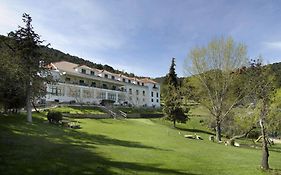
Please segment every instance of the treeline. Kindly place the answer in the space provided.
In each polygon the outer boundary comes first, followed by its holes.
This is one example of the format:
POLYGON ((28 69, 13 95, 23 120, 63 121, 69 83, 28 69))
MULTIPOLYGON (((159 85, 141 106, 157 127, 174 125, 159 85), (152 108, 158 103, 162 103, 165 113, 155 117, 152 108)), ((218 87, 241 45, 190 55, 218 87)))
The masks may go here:
MULTIPOLYGON (((277 63, 269 64, 264 66, 264 68, 268 68, 272 70, 272 76, 274 76, 274 81, 276 89, 277 88, 281 88, 281 62, 279 62, 277 63)), ((168 74, 165 76, 159 77, 152 79, 155 81, 160 84, 161 90, 160 88, 162 99, 163 99, 165 93, 166 95, 167 87, 167 81, 166 81, 168 74)), ((191 80, 195 78, 191 75, 192 76, 182 77, 177 77, 177 81, 179 82, 179 86, 181 87, 185 86, 186 82, 193 81, 191 80)), ((185 98, 185 96, 181 97, 184 98, 185 98)))

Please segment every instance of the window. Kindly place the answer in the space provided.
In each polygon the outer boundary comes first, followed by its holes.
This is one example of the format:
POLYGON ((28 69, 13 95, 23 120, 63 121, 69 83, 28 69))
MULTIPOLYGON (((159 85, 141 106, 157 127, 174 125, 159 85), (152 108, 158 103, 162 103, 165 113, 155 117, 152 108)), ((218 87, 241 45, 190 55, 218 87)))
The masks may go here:
POLYGON ((91 75, 94 76, 95 74, 95 72, 93 71, 91 71, 91 75))
POLYGON ((112 90, 116 90, 116 86, 114 84, 112 87, 112 90))
POLYGON ((131 80, 128 80, 128 83, 131 83, 131 80))
POLYGON ((115 80, 115 76, 111 76, 111 79, 115 80))
POLYGON ((69 82, 70 80, 69 76, 68 78, 67 76, 65 80, 69 82))
POLYGON ((156 102, 159 103, 159 99, 157 99, 156 102))
POLYGON ((143 102, 145 102, 145 99, 143 97, 143 102))
POLYGON ((51 94, 52 94, 56 95, 57 91, 57 87, 56 86, 52 86, 51 90, 51 94))
POLYGON ((85 83, 84 80, 79 80, 79 84, 82 85, 86 84, 85 83))
POLYGON ((115 101, 116 99, 116 95, 112 93, 108 93, 108 99, 111 100, 115 101))
POLYGON ((106 74, 103 75, 105 76, 103 77, 108 78, 108 75, 106 74))
POLYGON ((140 85, 140 82, 137 82, 138 85, 140 85))
POLYGON ((142 83, 142 86, 144 86, 144 83, 142 83))
POLYGON ((145 91, 143 91, 143 96, 145 96, 145 91))
POLYGON ((102 87, 104 89, 108 89, 107 84, 103 84, 102 87))
POLYGON ((151 102, 153 102, 154 101, 152 97, 151 102))
POLYGON ((132 89, 130 88, 129 90, 129 94, 132 94, 132 89))
POLYGON ((136 95, 139 95, 139 90, 136 90, 136 95))
POLYGON ((92 82, 91 85, 91 87, 96 87, 96 82, 92 82))
POLYGON ((127 79, 123 78, 123 82, 126 82, 126 80, 127 79))
POLYGON ((106 99, 106 93, 105 92, 101 92, 100 97, 102 99, 106 99))
POLYGON ((51 94, 58 96, 61 96, 62 94, 61 89, 57 88, 59 87, 53 86, 51 89, 51 94))
POLYGON ((81 69, 81 72, 84 74, 86 74, 86 70, 85 69, 81 69))
POLYGON ((139 101, 139 98, 137 96, 136 100, 139 101))
POLYGON ((159 97, 158 91, 156 94, 156 97, 159 97))
POLYGON ((153 97, 153 92, 151 92, 151 97, 153 97))

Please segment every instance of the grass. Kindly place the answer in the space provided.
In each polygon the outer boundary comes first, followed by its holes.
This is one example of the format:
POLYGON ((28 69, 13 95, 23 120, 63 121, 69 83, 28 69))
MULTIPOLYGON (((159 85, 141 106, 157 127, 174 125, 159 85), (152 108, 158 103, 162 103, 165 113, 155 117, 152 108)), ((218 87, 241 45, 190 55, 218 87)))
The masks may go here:
POLYGON ((66 106, 62 107, 59 107, 51 110, 54 111, 63 113, 76 114, 104 114, 106 113, 99 108, 97 107, 86 107, 70 106, 66 106))
POLYGON ((212 143, 208 141, 208 137, 211 132, 199 123, 200 118, 193 117, 187 124, 178 124, 178 129, 172 128, 170 123, 161 119, 131 119, 125 120, 103 119, 98 120, 90 119, 78 119, 82 128, 78 130, 70 129, 48 124, 44 114, 34 114, 34 120, 33 124, 25 123, 25 117, 21 115, 13 116, 0 116, 0 174, 103 174, 174 174, 178 175, 191 174, 229 174, 242 175, 277 174, 281 174, 281 145, 275 145, 271 148, 270 155, 270 165, 273 170, 268 173, 262 172, 259 168, 261 153, 261 149, 228 147, 221 144, 212 143), (190 140, 183 137, 184 134, 194 134, 195 132, 205 140, 190 140))
POLYGON ((158 108, 140 108, 124 107, 118 107, 117 109, 127 113, 128 114, 134 114, 138 113, 147 114, 160 114, 164 113, 162 111, 162 109, 158 108))

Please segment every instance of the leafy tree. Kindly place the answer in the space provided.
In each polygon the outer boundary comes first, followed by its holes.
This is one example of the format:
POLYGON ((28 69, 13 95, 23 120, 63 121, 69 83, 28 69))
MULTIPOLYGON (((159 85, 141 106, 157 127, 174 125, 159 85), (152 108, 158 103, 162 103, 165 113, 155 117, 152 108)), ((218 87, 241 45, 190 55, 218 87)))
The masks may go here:
POLYGON ((221 141, 221 124, 224 119, 229 115, 232 110, 243 98, 243 94, 239 91, 235 85, 237 75, 233 71, 244 66, 247 63, 246 46, 240 43, 235 43, 232 38, 221 38, 212 40, 206 47, 197 47, 191 50, 186 62, 192 61, 192 67, 186 67, 186 70, 190 72, 197 81, 193 81, 194 83, 193 85, 196 92, 194 96, 197 101, 208 109, 215 122, 216 128, 216 137, 217 141, 221 141))
POLYGON ((267 66, 262 66, 262 63, 260 58, 256 60, 251 60, 251 66, 249 72, 250 77, 249 86, 253 88, 252 89, 250 95, 252 99, 252 103, 255 107, 255 108, 259 110, 258 117, 260 127, 262 142, 262 155, 261 168, 267 170, 269 169, 269 165, 268 161, 269 155, 268 144, 267 140, 268 140, 268 121, 270 117, 270 113, 272 101, 271 100, 272 96, 274 93, 274 88, 275 88, 273 72, 272 73, 271 67, 267 66))
POLYGON ((281 135, 281 115, 280 111, 281 107, 281 89, 279 88, 280 89, 276 89, 275 93, 273 95, 271 103, 271 109, 269 115, 267 119, 268 132, 270 132, 273 137, 276 137, 281 135))
POLYGON ((19 29, 14 32, 10 32, 8 36, 14 42, 12 46, 14 47, 15 56, 19 58, 19 64, 21 68, 21 76, 24 82, 23 86, 25 89, 26 100, 27 120, 28 122, 32 122, 31 103, 33 98, 40 94, 44 88, 42 88, 44 79, 43 80, 44 70, 44 61, 41 57, 39 50, 43 41, 40 40, 40 35, 36 34, 31 23, 32 19, 29 14, 24 13, 22 17, 23 22, 26 23, 24 27, 19 26, 19 29))
POLYGON ((166 115, 169 120, 173 121, 173 124, 175 128, 176 126, 176 122, 186 122, 187 118, 181 106, 182 106, 182 99, 181 99, 179 87, 178 88, 177 76, 175 72, 175 58, 173 58, 172 61, 169 73, 168 74, 165 81, 167 82, 167 90, 164 99, 164 106, 163 111, 166 115))

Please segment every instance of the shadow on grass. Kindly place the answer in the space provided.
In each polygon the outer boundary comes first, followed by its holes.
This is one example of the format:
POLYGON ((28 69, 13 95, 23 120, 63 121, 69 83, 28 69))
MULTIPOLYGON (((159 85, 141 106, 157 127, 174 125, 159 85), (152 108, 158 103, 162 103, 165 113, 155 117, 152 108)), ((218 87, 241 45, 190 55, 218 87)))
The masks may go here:
POLYGON ((182 128, 177 127, 174 129, 177 129, 183 131, 189 132, 202 133, 212 135, 216 135, 213 133, 208 131, 197 129, 182 128))
POLYGON ((275 145, 274 145, 270 147, 269 146, 269 151, 280 153, 281 153, 281 148, 279 144, 279 146, 275 145))
POLYGON ((184 175, 189 173, 184 173, 179 170, 160 168, 160 165, 128 162, 116 161, 106 157, 96 151, 96 145, 112 145, 123 146, 132 148, 153 149, 162 150, 160 149, 143 145, 139 143, 122 140, 114 139, 101 135, 93 135, 69 129, 66 129, 44 123, 40 119, 34 120, 33 124, 25 123, 22 118, 16 117, 9 118, 8 120, 0 117, 0 170, 1 174, 70 174, 100 174, 104 175, 109 174, 142 174, 151 173, 184 175))
POLYGON ((280 175, 281 173, 281 169, 279 168, 274 168, 270 169, 270 172, 275 175, 280 175))

